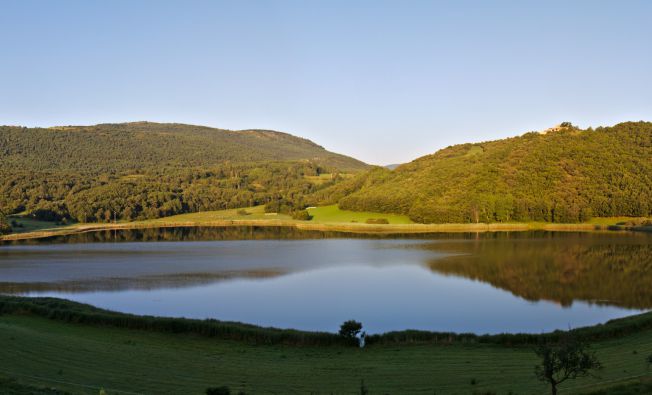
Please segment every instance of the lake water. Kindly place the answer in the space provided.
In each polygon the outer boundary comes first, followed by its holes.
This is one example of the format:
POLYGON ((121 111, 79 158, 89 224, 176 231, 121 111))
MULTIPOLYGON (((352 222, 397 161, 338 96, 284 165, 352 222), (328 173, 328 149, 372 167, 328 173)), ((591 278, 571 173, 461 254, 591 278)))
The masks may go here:
POLYGON ((211 318, 285 328, 337 331, 340 323, 351 318, 362 322, 369 333, 408 329, 485 333, 514 332, 538 332, 590 325, 652 309, 652 235, 643 233, 570 233, 532 232, 374 236, 275 228, 232 228, 179 228, 98 232, 46 240, 0 244, 0 293, 59 297, 127 313, 196 318, 211 318))

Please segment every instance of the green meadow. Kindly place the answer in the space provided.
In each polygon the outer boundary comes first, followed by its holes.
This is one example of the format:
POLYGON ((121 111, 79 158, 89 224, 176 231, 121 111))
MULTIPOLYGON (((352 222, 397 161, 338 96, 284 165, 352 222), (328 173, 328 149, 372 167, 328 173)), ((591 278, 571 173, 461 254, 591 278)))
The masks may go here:
MULTIPOLYGON (((284 221, 292 221, 292 216, 279 213, 265 213, 265 207, 261 205, 247 208, 200 212, 194 213, 182 214, 150 220, 142 221, 137 221, 134 223, 146 223, 150 224, 165 223, 187 223, 191 222, 202 223, 206 223, 220 221, 259 221, 264 220, 273 222, 281 220, 284 221)), ((392 214, 369 212, 359 212, 339 209, 337 205, 330 205, 320 207, 308 208, 308 211, 313 218, 309 221, 294 221, 301 223, 316 223, 320 224, 339 223, 360 223, 364 224, 368 219, 385 219, 391 224, 411 224, 413 223, 407 216, 392 214)))
POLYGON ((136 221, 138 222, 155 224, 158 223, 173 223, 196 222, 200 223, 220 221, 245 220, 291 220, 291 216, 285 214, 269 213, 265 213, 265 207, 261 205, 247 208, 200 212, 184 214, 144 221, 136 221))
MULTIPOLYGON (((548 389, 536 380, 533 369, 537 361, 531 345, 508 345, 489 338, 490 342, 457 340, 436 342, 429 341, 406 343, 378 342, 363 349, 339 344, 324 345, 292 344, 279 339, 264 341, 230 339, 238 326, 224 326, 221 333, 214 336, 199 333, 192 325, 197 321, 152 319, 146 324, 134 325, 139 319, 66 302, 59 302, 44 313, 6 307, 0 318, 0 378, 0 388, 28 388, 25 393, 34 393, 29 388, 50 388, 77 394, 97 394, 102 387, 109 394, 133 393, 154 394, 201 394, 209 387, 227 386, 235 393, 262 394, 359 394, 362 380, 371 394, 545 394, 548 389), (108 314, 116 319, 100 323, 99 318, 108 314)), ((652 353, 652 331, 646 323, 643 329, 595 341, 593 347, 604 367, 594 378, 584 378, 563 383, 560 393, 647 393, 634 391, 649 389, 652 373, 644 360, 652 353)), ((624 321, 637 324, 650 321, 643 316, 624 321)), ((323 335, 304 333, 307 339, 323 335)), ((270 332, 260 327, 259 333, 270 332)))
POLYGON ((67 225, 58 224, 54 223, 56 222, 39 220, 32 218, 28 216, 18 215, 8 216, 8 220, 19 226, 12 226, 14 233, 24 233, 41 231, 46 230, 51 230, 66 227, 67 225))
POLYGON ((410 224, 414 223, 407 216, 403 215, 381 213, 369 212, 363 212, 344 210, 340 209, 337 205, 330 205, 321 207, 309 208, 308 211, 313 218, 310 222, 319 223, 364 223, 371 219, 386 219, 389 224, 410 224))

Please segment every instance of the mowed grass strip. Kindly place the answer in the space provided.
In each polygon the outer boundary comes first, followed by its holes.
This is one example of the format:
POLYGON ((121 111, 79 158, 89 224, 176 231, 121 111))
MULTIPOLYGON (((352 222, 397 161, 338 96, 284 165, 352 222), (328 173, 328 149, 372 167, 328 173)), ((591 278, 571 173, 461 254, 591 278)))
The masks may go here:
MULTIPOLYGON (((7 315, 0 317, 0 373, 28 384, 60 388, 75 393, 96 394, 97 390, 83 386, 152 394, 180 393, 201 394, 207 387, 226 385, 237 391, 253 394, 267 393, 290 394, 296 393, 349 394, 358 393, 362 378, 372 393, 408 394, 466 394, 490 391, 498 393, 538 394, 546 393, 546 388, 535 380, 533 368, 537 361, 530 347, 506 347, 486 344, 416 345, 375 345, 362 350, 343 346, 303 346, 257 345, 185 334, 172 334, 65 323, 32 316, 7 315)), ((562 385, 562 394, 594 390, 649 373, 644 357, 652 353, 652 330, 597 343, 593 346, 605 368, 599 373, 600 378, 581 379, 562 385)))

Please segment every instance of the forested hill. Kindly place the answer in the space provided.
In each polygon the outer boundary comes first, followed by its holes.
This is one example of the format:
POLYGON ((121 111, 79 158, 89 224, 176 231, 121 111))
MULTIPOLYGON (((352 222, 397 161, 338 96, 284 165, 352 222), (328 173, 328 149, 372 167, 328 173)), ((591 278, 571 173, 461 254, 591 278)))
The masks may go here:
POLYGON ((146 122, 44 128, 0 127, 0 156, 4 170, 67 171, 77 171, 107 173, 149 168, 213 166, 227 161, 238 162, 308 160, 320 165, 347 171, 362 170, 367 166, 358 160, 328 151, 311 141, 284 133, 264 130, 252 130, 234 131, 182 124, 165 124, 146 122))
POLYGON ((278 132, 262 130, 231 131, 190 125, 139 122, 135 123, 72 127, 42 128, 0 127, 0 234, 7 231, 2 214, 21 214, 44 220, 94 222, 156 218, 182 213, 265 205, 269 212, 297 213, 306 207, 306 197, 317 191, 342 181, 342 174, 367 169, 367 165, 352 158, 330 152, 308 140, 278 132))
POLYGON ((576 222, 585 220, 592 216, 649 216, 652 212, 652 122, 628 122, 609 127, 581 130, 568 124, 545 133, 530 132, 518 137, 481 143, 452 146, 399 167, 394 171, 378 168, 322 192, 323 200, 338 199, 341 207, 346 209, 400 213, 408 214, 415 221, 427 223, 445 223, 527 221, 576 222))

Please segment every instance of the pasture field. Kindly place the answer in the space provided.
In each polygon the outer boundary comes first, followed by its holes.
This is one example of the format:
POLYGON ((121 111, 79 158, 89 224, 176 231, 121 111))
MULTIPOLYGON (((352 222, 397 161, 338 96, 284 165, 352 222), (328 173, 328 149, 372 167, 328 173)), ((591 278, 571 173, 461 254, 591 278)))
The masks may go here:
POLYGON ((291 216, 283 214, 269 213, 265 213, 264 206, 257 206, 238 209, 233 209, 182 214, 150 220, 140 221, 136 221, 136 223, 152 224, 161 223, 185 223, 192 222, 203 223, 227 220, 236 220, 241 221, 254 220, 258 221, 263 220, 291 220, 291 216))
MULTIPOLYGON (((109 394, 133 393, 152 394, 201 394, 209 387, 228 386, 234 393, 259 394, 359 394, 362 379, 370 394, 545 394, 548 390, 534 377, 533 368, 537 361, 530 345, 512 346, 496 344, 454 342, 399 344, 373 344, 363 349, 341 345, 293 345, 232 340, 189 333, 173 333, 156 330, 145 330, 46 318, 37 314, 10 312, 0 316, 0 377, 14 380, 13 387, 20 385, 52 388, 76 394, 97 394, 102 387, 109 394)), ((564 383, 560 388, 560 393, 612 393, 609 388, 621 387, 618 393, 626 394, 649 387, 652 374, 644 359, 652 353, 652 329, 642 329, 634 333, 595 342, 593 347, 604 367, 595 378, 584 378, 564 383)), ((88 314, 102 314, 92 309, 88 314)))
POLYGON ((318 223, 351 223, 355 222, 364 224, 368 219, 386 219, 391 224, 411 224, 414 222, 404 215, 367 212, 361 212, 342 210, 336 205, 330 205, 328 206, 324 206, 312 208, 308 208, 308 212, 313 216, 311 222, 318 223))
POLYGON ((67 227, 67 225, 56 224, 55 222, 38 220, 25 216, 16 215, 12 215, 7 218, 9 222, 14 222, 19 225, 13 227, 13 233, 25 233, 41 231, 46 230, 50 230, 67 227))

